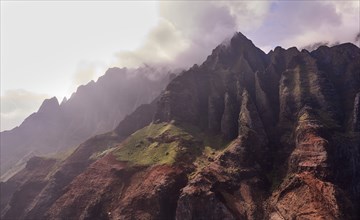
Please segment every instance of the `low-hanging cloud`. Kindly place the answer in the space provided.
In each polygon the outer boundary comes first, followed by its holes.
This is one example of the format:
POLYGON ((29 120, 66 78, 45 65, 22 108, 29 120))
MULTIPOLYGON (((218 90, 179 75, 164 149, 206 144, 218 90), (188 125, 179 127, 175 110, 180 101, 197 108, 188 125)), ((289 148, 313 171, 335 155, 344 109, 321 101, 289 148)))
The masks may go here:
POLYGON ((169 62, 173 61, 176 55, 182 52, 187 49, 189 45, 187 41, 181 34, 181 32, 176 29, 172 23, 167 20, 163 19, 159 19, 158 25, 153 29, 151 31, 146 39, 143 43, 141 47, 134 51, 126 51, 120 52, 116 55, 119 61, 114 65, 129 67, 134 67, 142 65, 144 63, 150 63, 155 64, 163 62, 169 62))
POLYGON ((353 37, 359 30, 360 14, 359 16, 360 5, 360 1, 272 1, 270 8, 261 26, 245 33, 259 46, 267 52, 277 46, 281 46, 286 48, 294 46, 301 48, 316 44, 318 42, 327 42, 330 46, 339 43, 350 42, 354 43, 353 37))
POLYGON ((76 85, 80 85, 92 80, 95 76, 95 66, 92 64, 83 64, 79 65, 77 70, 76 71, 74 75, 74 82, 76 85))
POLYGON ((313 43, 299 48, 301 49, 299 50, 303 50, 304 49, 310 52, 317 49, 321 46, 326 46, 330 47, 335 46, 339 44, 339 42, 331 43, 331 44, 328 42, 315 42, 317 43, 313 43))
POLYGON ((174 67, 185 67, 197 63, 202 62, 212 49, 237 31, 237 18, 233 14, 228 5, 211 2, 205 2, 201 1, 191 2, 182 1, 168 2, 160 2, 159 9, 160 18, 159 23, 148 35, 146 40, 141 47, 134 51, 121 52, 117 54, 118 60, 118 65, 123 66, 128 66, 132 67, 141 65, 143 63, 154 64, 167 64, 171 63, 174 67))
POLYGON ((160 19, 158 25, 149 33, 148 37, 141 47, 136 50, 117 53, 118 60, 117 65, 134 67, 142 65, 142 63, 170 65, 176 67, 188 67, 194 64, 203 62, 215 47, 226 39, 231 37, 237 31, 242 32, 258 46, 267 52, 277 46, 306 48, 312 45, 316 47, 318 42, 326 42, 326 45, 332 45, 338 42, 356 42, 354 37, 359 31, 359 1, 228 1, 212 2, 198 1, 194 2, 186 1, 178 1, 172 2, 162 1, 159 6, 160 19))
POLYGON ((45 94, 40 94, 34 93, 24 90, 18 89, 20 90, 8 90, 4 92, 1 96, 1 131, 11 129, 17 125, 18 125, 28 116, 33 112, 37 111, 44 99, 50 97, 45 94))
MULTIPOLYGON (((72 83, 68 89, 68 93, 71 93, 72 91, 76 91, 76 89, 79 85, 83 85, 88 83, 92 80, 95 80, 106 71, 107 67, 104 63, 91 61, 83 61, 78 64, 76 69, 73 75, 73 78, 72 83)), ((61 98, 63 97, 58 97, 61 98)))

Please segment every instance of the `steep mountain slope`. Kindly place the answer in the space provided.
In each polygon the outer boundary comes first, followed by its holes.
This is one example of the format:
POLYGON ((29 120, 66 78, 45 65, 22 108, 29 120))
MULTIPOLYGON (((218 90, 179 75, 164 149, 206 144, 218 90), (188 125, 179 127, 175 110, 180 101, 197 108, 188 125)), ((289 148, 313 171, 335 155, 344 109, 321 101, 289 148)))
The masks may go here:
POLYGON ((61 158, 50 158, 32 157, 27 163, 26 167, 5 182, 0 182, 1 219, 42 219, 45 212, 62 194, 67 186, 75 177, 81 173, 93 162, 100 158, 115 145, 121 143, 127 136, 151 122, 156 109, 156 104, 157 98, 153 102, 139 106, 134 112, 124 118, 119 124, 114 131, 93 137, 83 143, 73 152, 68 156, 64 156, 61 158))
MULTIPOLYGON (((80 146, 51 176, 49 183, 58 186, 46 187, 22 205, 26 211, 14 216, 10 210, 17 206, 23 199, 18 192, 24 191, 26 184, 18 187, 12 195, 7 195, 9 201, 1 213, 4 218, 14 217, 28 219, 274 219, 358 219, 360 195, 360 135, 359 131, 360 63, 360 49, 352 44, 344 44, 331 47, 321 47, 311 53, 305 50, 299 51, 295 48, 283 49, 278 47, 266 55, 242 34, 238 32, 228 45, 219 45, 202 65, 193 67, 173 79, 157 101, 157 108, 140 108, 131 116, 124 120, 114 132, 91 139, 80 146), (131 134, 135 130, 147 124, 143 118, 154 118, 149 125, 131 134), (133 127, 137 120, 145 122, 133 127), (76 163, 85 157, 86 163, 76 163), (126 129, 126 135, 118 135, 126 129), (123 140, 128 133, 132 135, 123 140)), ((7 187, 13 185, 7 182, 7 187)))
POLYGON ((34 155, 44 155, 66 151, 70 148, 74 148, 79 144, 92 136, 114 129, 125 116, 135 110, 139 105, 151 102, 160 92, 166 85, 169 79, 169 74, 167 69, 157 69, 149 67, 144 67, 137 69, 126 69, 112 68, 107 71, 104 76, 100 77, 97 82, 93 81, 84 86, 80 86, 74 94, 68 99, 59 104, 56 98, 45 100, 37 112, 29 116, 20 126, 8 131, 1 132, 1 169, 2 179, 6 179, 12 174, 14 170, 10 170, 6 175, 5 172, 15 165, 19 160, 19 164, 24 164, 28 158, 34 155))

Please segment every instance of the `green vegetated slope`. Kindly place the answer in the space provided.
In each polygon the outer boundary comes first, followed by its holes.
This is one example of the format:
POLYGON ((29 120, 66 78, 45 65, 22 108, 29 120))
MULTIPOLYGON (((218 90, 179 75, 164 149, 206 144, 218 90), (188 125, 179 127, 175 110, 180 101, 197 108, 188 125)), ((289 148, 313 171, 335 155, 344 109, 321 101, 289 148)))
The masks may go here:
POLYGON ((127 161, 131 165, 139 165, 172 164, 180 158, 194 159, 199 156, 204 152, 204 154, 209 154, 225 146, 225 142, 219 137, 211 137, 211 136, 201 132, 198 128, 181 125, 177 125, 174 123, 161 123, 157 124, 153 123, 134 133, 117 148, 113 153, 119 161, 127 161))

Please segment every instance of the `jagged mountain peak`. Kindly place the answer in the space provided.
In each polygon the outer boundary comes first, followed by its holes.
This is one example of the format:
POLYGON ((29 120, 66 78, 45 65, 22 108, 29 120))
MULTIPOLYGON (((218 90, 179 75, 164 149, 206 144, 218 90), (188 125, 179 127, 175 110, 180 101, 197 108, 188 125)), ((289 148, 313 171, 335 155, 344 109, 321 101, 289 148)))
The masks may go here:
POLYGON ((55 97, 53 97, 49 99, 45 99, 40 107, 38 111, 38 113, 50 112, 56 109, 60 106, 57 98, 55 97))
POLYGON ((265 53, 260 49, 253 44, 253 42, 243 35, 243 34, 239 32, 234 34, 234 35, 230 40, 223 43, 218 46, 213 50, 211 55, 207 57, 206 61, 200 66, 215 69, 223 68, 234 69, 235 72, 238 67, 240 62, 246 61, 250 67, 254 70, 259 69, 263 70, 268 63, 268 59, 265 53))
POLYGON ((286 51, 299 52, 298 48, 296 47, 291 47, 286 49, 280 46, 276 46, 274 49, 269 51, 268 55, 272 55, 273 57, 274 53, 276 55, 284 53, 286 51))
POLYGON ((64 105, 68 100, 66 96, 62 99, 62 103, 61 101, 60 105, 64 105))
POLYGON ((245 35, 240 32, 235 32, 231 37, 224 41, 219 45, 219 47, 224 46, 229 48, 230 47, 234 47, 241 46, 245 47, 247 45, 251 46, 255 46, 250 39, 248 39, 245 35))
POLYGON ((219 53, 227 51, 231 51, 234 53, 245 53, 256 50, 257 52, 262 51, 254 45, 252 41, 245 36, 245 35, 240 32, 237 32, 230 38, 231 39, 224 42, 214 49, 213 53, 219 53))
POLYGON ((346 42, 348 43, 344 43, 332 46, 331 48, 335 49, 339 49, 344 51, 345 53, 345 51, 354 52, 359 51, 359 47, 356 45, 350 42, 346 42))
POLYGON ((311 54, 315 56, 324 56, 329 57, 329 58, 325 60, 331 59, 330 58, 331 55, 333 58, 342 59, 348 59, 348 58, 352 59, 356 57, 360 57, 360 52, 359 47, 351 43, 345 43, 337 45, 331 47, 325 46, 321 46, 319 47, 315 50, 311 51, 311 54))
POLYGON ((251 40, 246 37, 245 35, 240 32, 238 32, 234 34, 230 41, 230 46, 236 50, 237 49, 243 48, 245 49, 256 48, 256 47, 251 40))

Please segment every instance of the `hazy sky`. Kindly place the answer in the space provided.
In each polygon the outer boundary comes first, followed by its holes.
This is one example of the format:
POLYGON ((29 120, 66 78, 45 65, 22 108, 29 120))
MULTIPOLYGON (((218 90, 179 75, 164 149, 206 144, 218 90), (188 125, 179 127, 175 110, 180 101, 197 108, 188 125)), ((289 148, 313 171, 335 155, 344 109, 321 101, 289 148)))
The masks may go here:
POLYGON ((232 36, 235 31, 240 31, 266 52, 279 45, 285 48, 292 46, 305 47, 320 42, 331 45, 336 43, 353 42, 359 46, 360 42, 355 40, 360 31, 360 1, 338 1, 240 1, 218 2, 162 1, 158 2, 122 1, 1 1, 1 130, 10 129, 21 123, 23 119, 38 108, 44 98, 56 96, 61 100, 64 96, 69 97, 76 87, 102 75, 108 67, 117 66, 137 67, 143 63, 169 65, 176 67, 185 67, 202 62, 215 46, 232 36))

